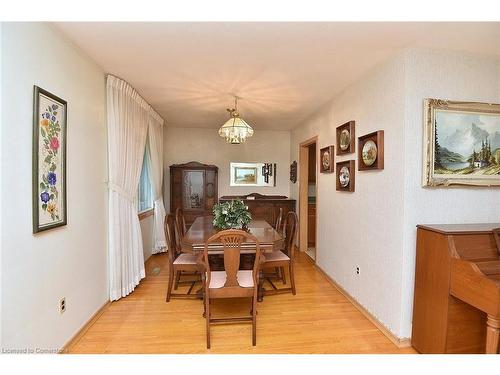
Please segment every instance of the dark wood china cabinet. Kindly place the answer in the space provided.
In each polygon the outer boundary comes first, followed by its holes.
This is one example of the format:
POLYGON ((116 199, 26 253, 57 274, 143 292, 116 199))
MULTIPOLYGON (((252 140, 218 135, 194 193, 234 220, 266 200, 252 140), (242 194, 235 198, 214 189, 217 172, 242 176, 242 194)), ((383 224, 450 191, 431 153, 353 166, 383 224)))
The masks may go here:
POLYGON ((208 165, 193 161, 185 164, 175 164, 170 166, 170 211, 174 213, 177 208, 183 209, 186 223, 189 227, 197 217, 212 214, 212 208, 218 201, 218 167, 214 165, 208 165))

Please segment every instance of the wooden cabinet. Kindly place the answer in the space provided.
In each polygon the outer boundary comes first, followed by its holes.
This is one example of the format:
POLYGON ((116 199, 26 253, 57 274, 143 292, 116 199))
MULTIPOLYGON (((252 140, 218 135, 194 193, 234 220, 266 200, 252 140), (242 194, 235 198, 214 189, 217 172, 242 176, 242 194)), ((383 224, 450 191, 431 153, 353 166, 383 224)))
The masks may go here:
POLYGON ((189 227, 197 217, 211 214, 213 205, 217 203, 218 195, 218 167, 197 162, 191 162, 184 164, 175 164, 170 166, 170 211, 174 213, 177 208, 183 208, 186 223, 189 227))
POLYGON ((283 220, 289 211, 295 211, 295 207, 296 201, 285 196, 263 195, 256 193, 240 196, 224 196, 219 199, 220 202, 229 201, 235 199, 242 199, 248 207, 253 219, 263 219, 273 226, 275 225, 280 208, 283 208, 283 220))
POLYGON ((308 206, 308 247, 315 247, 316 237, 316 207, 315 203, 309 203, 308 206))

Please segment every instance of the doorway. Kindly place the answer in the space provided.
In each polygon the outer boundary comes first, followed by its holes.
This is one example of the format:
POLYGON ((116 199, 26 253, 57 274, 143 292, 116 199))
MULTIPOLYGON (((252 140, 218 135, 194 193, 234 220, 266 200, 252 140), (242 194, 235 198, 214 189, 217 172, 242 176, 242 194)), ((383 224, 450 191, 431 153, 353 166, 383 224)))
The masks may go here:
POLYGON ((299 219, 300 224, 299 235, 299 249, 304 252, 314 261, 316 261, 317 253, 316 254, 317 232, 317 219, 316 210, 318 198, 317 193, 317 136, 299 144, 299 219))

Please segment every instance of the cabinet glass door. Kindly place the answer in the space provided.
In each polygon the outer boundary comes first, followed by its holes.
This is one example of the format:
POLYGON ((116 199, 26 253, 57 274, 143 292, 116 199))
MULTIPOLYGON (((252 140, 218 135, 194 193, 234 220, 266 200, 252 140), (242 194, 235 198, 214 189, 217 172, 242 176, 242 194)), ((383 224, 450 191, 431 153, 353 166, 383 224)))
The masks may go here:
POLYGON ((204 208, 205 193, 204 190, 204 171, 184 171, 183 178, 184 178, 183 205, 183 209, 188 210, 203 210, 204 208))

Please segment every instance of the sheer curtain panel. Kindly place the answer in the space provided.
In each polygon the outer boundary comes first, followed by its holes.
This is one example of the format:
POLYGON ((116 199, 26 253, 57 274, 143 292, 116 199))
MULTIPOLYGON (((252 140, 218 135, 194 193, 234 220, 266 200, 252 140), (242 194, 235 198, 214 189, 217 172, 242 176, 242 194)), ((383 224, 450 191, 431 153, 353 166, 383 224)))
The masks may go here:
POLYGON ((148 132, 149 136, 150 160, 151 181, 154 199, 154 244, 153 253, 157 253, 166 251, 166 243, 164 229, 164 222, 166 213, 164 206, 162 189, 163 183, 163 119, 151 108, 149 120, 149 128, 148 132))
POLYGON ((109 266, 110 300, 116 300, 131 293, 145 275, 142 237, 136 204, 136 197, 143 159, 150 113, 150 107, 128 83, 109 74, 107 78, 107 117, 108 139, 109 187, 109 266))

